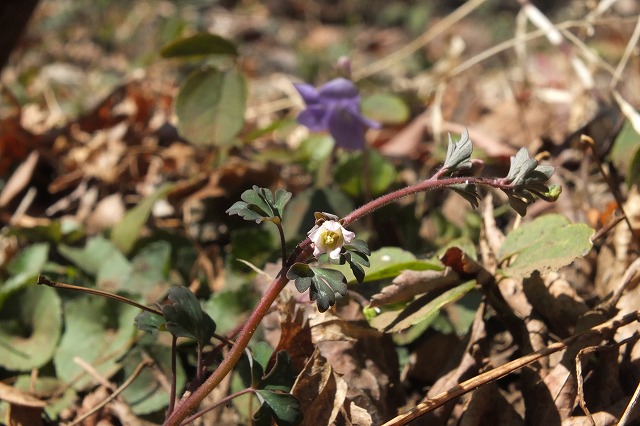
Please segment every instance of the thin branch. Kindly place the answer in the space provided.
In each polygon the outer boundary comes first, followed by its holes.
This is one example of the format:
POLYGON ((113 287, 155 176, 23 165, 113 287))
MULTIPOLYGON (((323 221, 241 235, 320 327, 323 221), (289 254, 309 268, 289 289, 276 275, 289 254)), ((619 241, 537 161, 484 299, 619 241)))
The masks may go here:
POLYGON ((283 228, 282 227, 281 221, 277 223, 276 224, 279 233, 280 239, 281 248, 282 268, 285 268, 286 264, 287 257, 286 248, 286 242, 283 228))
POLYGON ((594 337, 608 332, 612 334, 617 329, 626 325, 640 320, 640 311, 635 311, 619 318, 615 318, 556 343, 551 344, 545 348, 512 361, 467 380, 440 394, 418 405, 408 412, 400 415, 387 422, 382 426, 396 426, 405 425, 417 418, 483 385, 497 380, 542 358, 565 349, 570 345, 582 341, 587 341, 594 337))
POLYGON ((220 400, 211 406, 198 412, 194 415, 190 416, 180 423, 180 426, 186 425, 207 413, 229 402, 235 398, 248 393, 254 392, 254 388, 247 388, 230 395, 220 400))
POLYGON ((137 378, 144 368, 151 365, 151 362, 148 360, 144 360, 138 365, 130 377, 108 397, 99 404, 89 411, 81 416, 77 418, 72 422, 67 424, 66 426, 73 426, 80 423, 89 417, 94 414, 118 396, 137 378))
POLYGON ((177 336, 172 335, 171 360, 171 385, 169 401, 169 405, 167 409, 166 416, 170 416, 174 409, 175 405, 177 390, 177 336))
POLYGON ((405 59, 417 51, 444 32, 451 28, 453 24, 461 20, 476 9, 486 1, 484 0, 469 0, 443 19, 432 26, 424 33, 400 49, 385 57, 360 69, 353 72, 353 80, 359 80, 377 73, 394 64, 405 59))
POLYGON ((457 177, 451 178, 438 179, 439 175, 438 173, 432 177, 422 182, 408 187, 405 187, 396 191, 382 196, 353 211, 342 219, 341 223, 345 226, 382 207, 404 197, 422 192, 459 184, 476 184, 485 185, 500 189, 509 189, 514 187, 511 184, 505 183, 504 178, 457 177))
POLYGON ((139 309, 152 313, 156 315, 163 316, 162 312, 153 308, 148 307, 126 298, 119 295, 95 289, 72 285, 64 283, 52 281, 47 278, 43 275, 39 275, 37 283, 39 285, 44 285, 55 288, 59 288, 77 291, 112 299, 124 303, 131 305, 139 309))
MULTIPOLYGON (((263 318, 280 293, 289 281, 286 275, 286 268, 283 268, 268 288, 242 329, 230 351, 217 368, 198 389, 181 401, 172 414, 165 422, 165 426, 179 426, 183 421, 201 402, 207 395, 211 393, 232 370, 243 354, 251 338, 257 329, 263 318)), ((297 247, 294 252, 299 254, 291 259, 286 264, 293 264, 297 260, 305 260, 311 253, 310 246, 307 239, 297 247)))

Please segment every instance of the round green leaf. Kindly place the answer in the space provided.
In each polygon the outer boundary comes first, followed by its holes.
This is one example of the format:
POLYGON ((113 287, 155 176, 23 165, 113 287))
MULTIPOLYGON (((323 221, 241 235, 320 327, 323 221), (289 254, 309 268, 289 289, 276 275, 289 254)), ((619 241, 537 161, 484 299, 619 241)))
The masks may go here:
POLYGON ((365 97, 362 102, 362 113, 367 117, 384 124, 401 124, 405 122, 409 119, 410 112, 409 108, 406 104, 400 97, 390 94, 382 94, 384 93, 365 97))
POLYGON ((11 275, 0 287, 0 306, 1 308, 6 298, 15 292, 35 282, 36 277, 40 274, 48 258, 49 244, 45 243, 39 243, 27 247, 11 260, 7 266, 7 272, 11 275))
MULTIPOLYGON (((167 388, 159 381, 159 377, 152 369, 146 368, 140 374, 123 392, 122 396, 135 414, 140 415, 148 414, 162 409, 167 406, 170 397, 167 388)), ((167 373, 171 371, 171 348, 148 342, 152 339, 143 339, 141 344, 146 357, 151 357, 159 370, 167 373)), ((129 352, 122 361, 124 376, 129 377, 143 359, 140 350, 129 352)), ((176 382, 178 393, 184 386, 186 378, 180 359, 178 357, 176 382)))
POLYGON ((32 286, 9 297, 0 313, 0 365, 8 370, 21 371, 26 371, 42 366, 50 360, 54 352, 61 334, 62 322, 62 314, 61 303, 56 291, 52 288, 43 286, 32 286))
POLYGON ((58 377, 68 383, 72 383, 75 389, 84 389, 96 382, 73 360, 78 357, 91 364, 104 377, 109 378, 121 367, 117 360, 131 347, 136 330, 133 321, 139 310, 129 305, 93 296, 82 296, 65 303, 65 330, 54 358, 54 363, 58 377))
POLYGON ((536 270, 543 273, 557 270, 570 263, 576 258, 585 255, 592 247, 591 237, 595 231, 585 224, 573 224, 563 216, 555 214, 549 214, 540 217, 514 230, 508 234, 501 248, 498 256, 501 261, 517 256, 503 271, 504 275, 517 279, 521 279, 527 277, 536 270))
POLYGON ((225 38, 206 32, 202 32, 188 37, 173 41, 162 48, 161 53, 162 57, 166 58, 192 56, 211 55, 228 55, 237 56, 238 53, 235 45, 225 38))
POLYGON ((194 144, 207 146, 214 145, 220 146, 230 144, 243 127, 247 96, 246 80, 235 68, 224 71, 213 68, 206 68, 197 71, 190 76, 181 87, 175 102, 175 108, 179 121, 178 129, 181 135, 194 144))
POLYGON ((396 172, 395 168, 391 163, 375 150, 369 150, 367 153, 355 152, 344 155, 340 157, 334 173, 334 179, 340 186, 343 191, 350 195, 355 196, 361 194, 364 186, 363 179, 369 178, 369 187, 373 195, 378 195, 384 193, 394 181, 396 177, 396 172), (366 177, 363 170, 367 169, 364 164, 363 155, 368 155, 368 177, 366 177))

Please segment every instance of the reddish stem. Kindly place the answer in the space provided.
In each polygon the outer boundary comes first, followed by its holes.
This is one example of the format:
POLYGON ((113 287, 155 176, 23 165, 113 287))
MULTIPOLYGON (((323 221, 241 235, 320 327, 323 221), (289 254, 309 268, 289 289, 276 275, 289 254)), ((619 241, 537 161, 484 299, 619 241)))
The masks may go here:
POLYGON ((343 218, 341 222, 345 226, 382 207, 404 197, 426 191, 458 184, 477 184, 488 185, 497 188, 510 188, 513 186, 504 182, 504 178, 489 178, 467 177, 461 177, 438 179, 439 175, 437 174, 431 178, 419 183, 382 196, 370 202, 355 210, 343 218))
MULTIPOLYGON (((177 406, 174 411, 164 423, 167 426, 178 426, 193 411, 197 408, 200 403, 232 370, 241 357, 251 338, 269 309, 275 301, 280 293, 289 281, 286 276, 287 268, 283 268, 271 284, 248 319, 228 354, 217 368, 198 389, 181 401, 177 406)), ((308 248, 300 253, 296 260, 308 257, 311 251, 308 248)))
MULTIPOLYGON (((311 254, 311 241, 307 238, 296 248, 267 290, 245 324, 227 356, 207 380, 192 394, 184 398, 165 422, 165 426, 178 426, 192 412, 197 408, 200 403, 232 370, 241 357, 251 338, 271 306, 289 281, 286 276, 288 268, 296 262, 305 261, 311 254)), ((439 179, 444 171, 442 170, 429 179, 412 186, 384 195, 362 206, 343 218, 341 222, 345 226, 396 200, 416 193, 457 184, 481 184, 499 188, 508 188, 513 187, 500 178, 491 179, 472 177, 460 177, 439 179)))

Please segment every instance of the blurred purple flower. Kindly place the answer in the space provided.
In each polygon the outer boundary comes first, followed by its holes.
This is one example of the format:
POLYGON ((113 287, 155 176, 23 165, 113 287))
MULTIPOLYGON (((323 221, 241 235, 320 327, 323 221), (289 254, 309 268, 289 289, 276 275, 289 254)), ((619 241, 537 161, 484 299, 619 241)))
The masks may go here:
POLYGON ((315 132, 328 130, 334 139, 337 145, 349 150, 356 150, 363 149, 365 145, 364 132, 367 127, 379 129, 381 126, 378 122, 368 119, 360 113, 360 98, 357 87, 349 80, 344 78, 338 78, 330 81, 318 89, 308 84, 294 84, 308 107, 298 115, 298 122, 315 132))

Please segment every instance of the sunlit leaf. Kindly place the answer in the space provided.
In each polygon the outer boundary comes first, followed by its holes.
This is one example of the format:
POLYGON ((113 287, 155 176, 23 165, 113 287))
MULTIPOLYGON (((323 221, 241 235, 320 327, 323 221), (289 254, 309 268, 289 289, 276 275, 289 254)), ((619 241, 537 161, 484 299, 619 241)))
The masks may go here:
POLYGON ((378 93, 370 96, 364 97, 362 101, 361 107, 363 115, 380 123, 394 125, 401 124, 407 121, 410 115, 410 110, 406 103, 399 97, 395 95, 382 93, 378 93))
POLYGON ((338 183, 343 191, 350 195, 355 196, 361 195, 365 184, 364 179, 368 180, 367 186, 372 195, 378 195, 388 190, 395 180, 397 175, 395 167, 388 160, 375 150, 372 149, 365 152, 358 151, 341 155, 334 169, 333 177, 336 183, 338 183), (366 168, 363 156, 368 156, 366 168))
POLYGON ((543 273, 557 270, 573 261, 577 257, 585 255, 592 248, 592 243, 590 239, 595 230, 584 224, 572 224, 563 216, 555 214, 550 214, 538 218, 514 230, 508 234, 498 254, 501 262, 516 256, 502 272, 507 276, 519 279, 529 276, 533 271, 537 270, 543 273))
POLYGON ((58 377, 70 384, 76 389, 84 389, 97 383, 74 360, 77 356, 90 364, 99 372, 102 377, 109 378, 120 369, 119 357, 126 353, 134 342, 133 338, 136 332, 134 325, 134 318, 140 312, 137 308, 110 300, 93 296, 81 296, 65 303, 64 307, 65 319, 65 329, 54 357, 54 363, 58 377))
POLYGON ((35 282, 37 277, 41 272, 48 258, 49 244, 45 243, 36 243, 25 248, 10 261, 7 266, 7 271, 10 275, 0 286, 0 308, 2 307, 6 298, 18 290, 35 282))
POLYGON ((385 332, 399 332, 419 323, 430 322, 434 320, 442 308, 448 304, 456 301, 469 292, 474 288, 476 284, 475 279, 457 286, 446 291, 434 298, 429 294, 421 297, 403 307, 400 305, 395 308, 391 307, 387 310, 384 310, 369 317, 369 322, 373 327, 385 332))
POLYGON ((226 55, 237 56, 238 53, 236 47, 233 43, 226 39, 217 35, 205 32, 201 32, 191 36, 174 41, 164 46, 161 50, 161 55, 166 58, 196 56, 211 55, 226 55))
POLYGON ((0 365, 8 370, 21 371, 28 371, 42 366, 50 360, 56 348, 62 329, 62 313, 61 302, 57 293, 53 288, 42 286, 32 286, 10 296, 0 313, 0 365))
POLYGON ((173 187, 173 184, 165 183, 153 194, 145 198, 136 206, 127 212, 121 221, 112 229, 111 236, 111 241, 125 254, 129 253, 133 246, 140 236, 140 233, 147 220, 156 201, 166 197, 173 187))
POLYGON ((223 71, 213 68, 206 68, 194 72, 181 86, 175 102, 175 110, 179 120, 178 130, 180 134, 193 144, 209 146, 221 146, 231 144, 244 125, 244 118, 247 96, 247 88, 245 78, 234 68, 223 71))
POLYGON ((468 133, 467 129, 465 129, 459 140, 454 142, 449 134, 449 138, 447 152, 444 164, 443 164, 442 168, 447 170, 449 172, 464 170, 468 170, 472 168, 472 164, 470 158, 473 150, 473 146, 468 133))
POLYGON ((262 424, 270 424, 271 419, 268 417, 273 416, 278 426, 295 426, 302 420, 303 416, 300 410, 298 401, 292 394, 276 392, 268 390, 257 390, 256 392, 264 402, 264 404, 253 419, 257 422, 262 422, 262 424), (270 423, 264 423, 266 419, 270 423))

